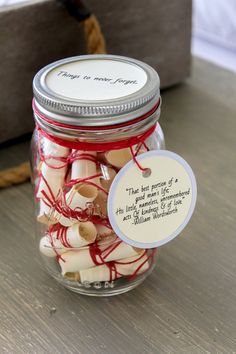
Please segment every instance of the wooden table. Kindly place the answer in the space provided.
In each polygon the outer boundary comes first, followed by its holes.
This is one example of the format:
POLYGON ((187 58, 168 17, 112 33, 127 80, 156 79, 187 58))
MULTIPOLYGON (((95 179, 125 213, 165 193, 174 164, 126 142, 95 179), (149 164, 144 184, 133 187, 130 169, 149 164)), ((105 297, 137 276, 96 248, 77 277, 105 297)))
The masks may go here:
MULTIPOLYGON (((165 132, 168 149, 177 152, 189 162, 196 174, 198 185, 198 202, 193 218, 180 237, 162 248, 160 263, 151 276, 138 288, 126 294, 110 298, 90 298, 71 293, 58 285, 48 276, 41 266, 37 255, 34 237, 32 190, 29 183, 0 191, 0 277, 0 353, 23 353, 51 354, 78 353, 84 354, 183 353, 236 353, 236 234, 235 226, 236 202, 236 76, 231 73, 199 60, 194 60, 193 76, 183 84, 167 91, 163 92, 163 106, 161 122, 165 132)), ((27 158, 28 148, 28 141, 0 149, 0 160, 1 168, 13 165, 27 158)))

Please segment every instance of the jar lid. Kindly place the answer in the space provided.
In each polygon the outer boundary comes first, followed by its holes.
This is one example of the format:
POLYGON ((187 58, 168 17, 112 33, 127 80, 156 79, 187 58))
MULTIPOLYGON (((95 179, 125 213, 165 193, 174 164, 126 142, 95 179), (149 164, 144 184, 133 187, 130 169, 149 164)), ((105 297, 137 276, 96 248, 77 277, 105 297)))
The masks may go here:
POLYGON ((98 126, 113 125, 127 122, 143 115, 151 110, 156 104, 160 98, 160 83, 159 76, 153 68, 146 64, 140 61, 126 57, 110 55, 84 55, 63 59, 50 64, 39 71, 34 78, 33 83, 33 88, 35 99, 35 106, 38 111, 48 117, 53 121, 64 123, 77 126, 98 126))

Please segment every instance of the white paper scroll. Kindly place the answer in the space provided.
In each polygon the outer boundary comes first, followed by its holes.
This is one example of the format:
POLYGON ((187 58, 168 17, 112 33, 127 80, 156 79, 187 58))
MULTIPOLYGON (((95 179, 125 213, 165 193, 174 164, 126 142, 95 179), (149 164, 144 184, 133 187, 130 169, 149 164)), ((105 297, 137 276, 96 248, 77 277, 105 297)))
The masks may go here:
POLYGON ((77 223, 67 229, 62 233, 53 232, 51 235, 46 235, 41 239, 40 244, 40 252, 49 257, 53 257, 57 254, 62 254, 70 249, 82 247, 94 242, 96 238, 97 234, 97 230, 93 223, 88 221, 89 222, 83 222, 77 223))
POLYGON ((69 149, 54 143, 47 139, 43 137, 43 153, 45 157, 46 161, 40 165, 40 171, 44 178, 40 177, 38 189, 37 194, 37 198, 41 198, 44 199, 45 197, 42 192, 43 190, 50 198, 52 193, 55 198, 56 198, 62 189, 64 182, 66 172, 67 168, 65 162, 57 159, 58 158, 66 158, 69 154, 69 149))
MULTIPOLYGON (((75 211, 80 211, 85 209, 89 207, 89 204, 93 202, 96 198, 98 194, 98 191, 96 187, 88 184, 80 184, 73 187, 72 188, 66 195, 65 199, 66 203, 65 204, 65 208, 74 210, 75 211)), ((74 218, 74 219, 71 217, 67 217, 57 212, 56 214, 55 212, 55 217, 57 218, 58 222, 65 226, 70 226, 77 222, 78 220, 74 218)))
POLYGON ((77 155, 78 159, 78 160, 75 159, 72 164, 71 171, 71 180, 75 180, 88 177, 93 176, 96 174, 96 152, 92 152, 72 150, 72 156, 76 157, 77 155), (79 159, 80 156, 84 156, 84 159, 79 159), (88 159, 85 159, 87 155, 88 159), (89 157, 92 157, 90 161, 89 157))
POLYGON ((66 248, 62 247, 61 241, 57 239, 52 237, 51 239, 49 236, 45 236, 41 238, 39 245, 40 252, 44 255, 48 257, 55 257, 56 255, 60 255, 64 253, 66 248))
POLYGON ((69 155, 69 151, 70 151, 68 148, 64 147, 53 142, 45 137, 42 137, 42 142, 43 152, 45 156, 51 156, 49 155, 56 157, 66 157, 69 155))
POLYGON ((48 204, 47 206, 43 200, 40 200, 39 203, 39 212, 37 216, 37 218, 38 222, 49 225, 54 224, 58 222, 56 218, 54 216, 54 209, 49 207, 48 204))
POLYGON ((115 150, 111 150, 105 153, 105 158, 107 162, 116 167, 119 168, 123 167, 126 163, 132 159, 132 155, 130 150, 129 148, 125 148, 123 149, 115 150))
MULTIPOLYGON (((133 157, 130 148, 122 148, 124 149, 115 150, 111 150, 106 152, 105 154, 105 158, 108 163, 120 169, 121 168, 129 162, 133 157)), ((141 148, 140 149, 138 145, 133 145, 132 148, 133 153, 136 154, 137 149, 138 151, 137 155, 141 154, 147 150, 142 149, 144 148, 143 147, 141 148)))
POLYGON ((98 236, 101 237, 105 237, 112 234, 113 232, 113 230, 112 229, 107 227, 103 225, 97 224, 96 227, 98 236))
MULTIPOLYGON (((92 257, 89 248, 85 248, 77 251, 69 251, 63 254, 63 260, 59 260, 59 264, 60 264, 63 275, 69 272, 75 272, 92 267, 95 265, 92 257)), ((117 260, 134 256, 139 254, 140 250, 134 248, 123 242, 121 242, 114 250, 106 251, 108 245, 103 245, 99 247, 102 252, 102 256, 106 262, 117 260)), ((99 257, 97 259, 99 262, 99 257)))

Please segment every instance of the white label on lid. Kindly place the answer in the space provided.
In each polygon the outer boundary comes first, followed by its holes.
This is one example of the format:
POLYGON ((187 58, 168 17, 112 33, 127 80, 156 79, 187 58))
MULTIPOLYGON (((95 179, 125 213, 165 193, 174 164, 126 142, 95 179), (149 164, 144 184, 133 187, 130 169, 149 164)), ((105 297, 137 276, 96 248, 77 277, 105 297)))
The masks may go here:
POLYGON ((191 168, 183 158, 173 152, 162 150, 148 152, 138 156, 137 159, 141 167, 151 169, 151 174, 145 177, 134 161, 131 161, 122 168, 116 176, 109 191, 108 200, 108 214, 111 225, 118 237, 130 245, 141 248, 154 248, 162 245, 170 241, 174 238, 182 231, 189 221, 195 208, 197 192, 196 181, 191 168))
POLYGON ((143 69, 135 65, 120 61, 104 59, 87 59, 64 64, 54 69, 47 74, 46 79, 47 87, 53 92, 68 99, 87 100, 91 101, 98 100, 102 100, 117 99, 131 94, 141 89, 145 84, 147 80, 147 74, 143 69))

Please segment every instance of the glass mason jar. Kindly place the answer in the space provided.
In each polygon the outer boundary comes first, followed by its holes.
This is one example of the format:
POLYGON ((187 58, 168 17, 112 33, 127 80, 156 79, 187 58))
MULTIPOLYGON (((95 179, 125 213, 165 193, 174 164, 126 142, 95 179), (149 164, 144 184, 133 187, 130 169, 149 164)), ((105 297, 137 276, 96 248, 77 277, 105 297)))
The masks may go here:
POLYGON ((32 168, 35 192, 37 227, 37 242, 43 263, 51 276, 65 287, 82 294, 101 296, 120 294, 133 288, 143 281, 155 266, 157 250, 135 248, 124 242, 113 232, 107 213, 107 200, 112 182, 119 170, 130 160, 137 164, 137 168, 142 168, 134 157, 146 151, 164 148, 164 137, 160 126, 157 122, 160 115, 160 107, 159 78, 155 70, 146 64, 129 58, 109 55, 87 55, 60 60, 45 67, 36 74, 33 83, 34 96, 33 108, 36 126, 32 141, 32 168))

